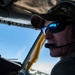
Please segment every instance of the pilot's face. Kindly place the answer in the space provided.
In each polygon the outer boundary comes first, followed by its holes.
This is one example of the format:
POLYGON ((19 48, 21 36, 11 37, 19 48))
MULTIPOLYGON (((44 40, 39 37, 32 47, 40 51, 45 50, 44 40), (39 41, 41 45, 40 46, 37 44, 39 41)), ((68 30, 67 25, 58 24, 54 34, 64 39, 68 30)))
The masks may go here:
MULTIPOLYGON (((46 39, 48 44, 51 44, 55 46, 55 47, 48 48, 50 49, 50 55, 53 57, 64 57, 68 56, 70 49, 71 48, 70 45, 65 46, 61 47, 58 46, 60 46, 68 44, 73 42, 73 37, 72 30, 72 26, 71 25, 67 25, 64 30, 57 32, 55 32, 55 33, 49 30, 49 27, 45 32, 45 39, 46 39), (59 48, 56 48, 57 47, 59 48)), ((44 26, 48 26, 50 23, 54 23, 50 21, 46 21, 44 26)))

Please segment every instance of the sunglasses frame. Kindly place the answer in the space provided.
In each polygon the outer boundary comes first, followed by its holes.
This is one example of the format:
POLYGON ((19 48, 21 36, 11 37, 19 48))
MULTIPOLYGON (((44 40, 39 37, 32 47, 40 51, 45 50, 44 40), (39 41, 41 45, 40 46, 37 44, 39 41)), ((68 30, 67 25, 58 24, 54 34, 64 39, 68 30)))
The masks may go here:
POLYGON ((42 30, 45 35, 47 33, 45 32, 49 29, 50 32, 53 33, 57 33, 62 31, 65 30, 65 29, 67 25, 71 25, 75 22, 69 21, 60 21, 62 22, 57 21, 55 22, 53 22, 49 24, 48 25, 43 27, 42 30))

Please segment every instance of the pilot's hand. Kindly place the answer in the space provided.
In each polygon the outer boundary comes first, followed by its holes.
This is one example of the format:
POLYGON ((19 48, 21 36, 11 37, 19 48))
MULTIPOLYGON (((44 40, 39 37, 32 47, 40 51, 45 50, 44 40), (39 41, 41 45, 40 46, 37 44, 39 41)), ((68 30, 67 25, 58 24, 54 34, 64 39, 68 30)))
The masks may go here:
POLYGON ((23 69, 19 71, 21 72, 18 73, 18 75, 29 75, 29 72, 26 70, 23 69))

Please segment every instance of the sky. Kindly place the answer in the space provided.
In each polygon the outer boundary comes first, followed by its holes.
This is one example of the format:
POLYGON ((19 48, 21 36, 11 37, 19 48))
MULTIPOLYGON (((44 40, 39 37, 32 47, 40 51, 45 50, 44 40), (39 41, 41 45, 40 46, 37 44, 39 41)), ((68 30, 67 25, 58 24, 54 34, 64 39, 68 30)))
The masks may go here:
MULTIPOLYGON (((11 25, 10 26, 6 24, 0 24, 0 53, 1 57, 3 57, 9 59, 13 59, 11 58, 15 59, 19 59, 17 61, 21 62, 22 64, 23 62, 32 46, 35 40, 39 34, 41 32, 38 30, 32 29, 20 27, 15 26, 11 25)), ((36 63, 33 64, 32 68, 46 73, 49 74, 50 74, 51 70, 55 64, 59 61, 59 58, 55 58, 51 57, 49 53, 51 52, 43 46, 40 51, 39 57, 36 63)))

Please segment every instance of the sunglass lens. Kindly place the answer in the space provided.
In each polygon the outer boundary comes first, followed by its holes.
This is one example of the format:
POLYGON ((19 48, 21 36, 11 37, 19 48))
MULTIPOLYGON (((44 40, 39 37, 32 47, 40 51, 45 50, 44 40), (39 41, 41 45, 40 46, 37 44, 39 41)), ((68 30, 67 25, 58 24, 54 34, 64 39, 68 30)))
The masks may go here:
POLYGON ((45 35, 47 33, 45 32, 49 29, 51 33, 55 33, 63 31, 66 27, 68 25, 66 23, 56 22, 52 23, 49 24, 49 25, 42 28, 42 29, 45 35))
POLYGON ((51 33, 55 33, 57 30, 57 24, 55 23, 51 23, 51 25, 50 23, 48 27, 51 33))

